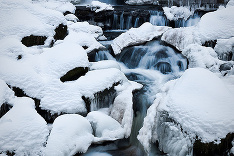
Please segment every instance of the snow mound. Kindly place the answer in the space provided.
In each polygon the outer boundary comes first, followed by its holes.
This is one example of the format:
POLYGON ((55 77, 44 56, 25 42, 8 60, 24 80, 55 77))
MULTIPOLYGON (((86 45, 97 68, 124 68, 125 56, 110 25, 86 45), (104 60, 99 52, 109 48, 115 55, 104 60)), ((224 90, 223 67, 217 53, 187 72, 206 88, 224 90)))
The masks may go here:
POLYGON ((55 119, 52 130, 48 139, 47 144, 45 150, 45 155, 52 156, 61 156, 68 155, 70 156, 75 154, 79 152, 83 152, 82 153, 86 152, 88 148, 91 144, 93 140, 92 129, 91 125, 87 119, 79 115, 75 114, 65 114, 67 115, 62 115, 55 119))
POLYGON ((59 12, 54 10, 48 9, 45 8, 38 4, 34 4, 30 1, 20 0, 16 1, 12 0, 2 0, 0 3, 1 7, 0 14, 1 25, 0 32, 0 39, 5 36, 13 35, 17 35, 20 38, 31 35, 42 36, 52 36, 55 34, 54 30, 58 25, 62 23, 66 25, 66 21, 62 13, 59 12), (9 15, 8 12, 12 12, 9 15))
POLYGON ((234 6, 234 0, 229 0, 229 1, 226 6, 227 7, 229 7, 234 6))
POLYGON ((208 13, 203 16, 198 24, 199 31, 201 35, 201 38, 202 42, 209 40, 221 39, 230 38, 234 36, 234 15, 233 17, 234 11, 234 6, 229 6, 229 7, 221 9, 219 9, 216 11, 208 13))
POLYGON ((91 25, 87 22, 78 22, 76 23, 75 23, 71 25, 69 25, 69 30, 72 30, 76 32, 82 32, 87 33, 92 36, 96 38, 97 38, 103 34, 102 28, 98 26, 91 25))
POLYGON ((133 97, 132 92, 135 90, 141 89, 143 87, 142 85, 132 81, 131 80, 127 87, 122 85, 123 86, 116 86, 115 89, 119 92, 117 96, 114 101, 113 105, 111 109, 111 113, 110 116, 116 120, 121 124, 124 129, 125 135, 126 138, 130 136, 133 119, 133 97))
POLYGON ((110 68, 115 68, 121 70, 121 69, 119 65, 116 61, 112 60, 102 60, 104 61, 93 62, 89 63, 91 64, 90 66, 90 70, 107 69, 110 68))
POLYGON ((218 38, 217 43, 214 48, 215 52, 217 52, 217 53, 220 57, 226 54, 226 55, 231 52, 234 53, 234 48, 233 50, 234 44, 234 37, 227 39, 219 39, 218 38))
POLYGON ((4 81, 0 79, 0 108, 2 104, 6 102, 7 102, 7 103, 12 105, 12 103, 9 103, 10 100, 14 98, 14 93, 7 85, 4 81))
POLYGON ((166 15, 167 19, 177 21, 175 20, 182 19, 186 20, 194 13, 192 12, 186 7, 182 7, 172 6, 171 8, 167 7, 163 7, 164 13, 166 15))
POLYGON ((114 10, 114 8, 109 4, 104 3, 97 1, 92 1, 90 5, 87 5, 87 7, 91 8, 91 10, 96 12, 97 13, 103 11, 110 10, 114 10))
MULTIPOLYGON (((155 4, 155 0, 128 0, 124 3, 132 5, 136 5, 149 4, 155 4)), ((157 3, 156 2, 156 4, 157 4, 157 3)))
POLYGON ((95 136, 94 141, 94 142, 107 141, 120 139, 124 138, 124 130, 121 126, 116 120, 105 114, 101 112, 95 111, 93 111, 89 113, 86 118, 88 119, 92 126, 94 131, 95 136))
POLYGON ((67 21, 71 21, 75 23, 79 21, 79 19, 73 14, 67 14, 66 16, 65 14, 65 18, 67 21))
POLYGON ((193 68, 197 67, 209 69, 210 71, 217 72, 219 71, 219 68, 221 64, 223 61, 219 60, 217 56, 217 53, 210 47, 204 47, 197 44, 191 44, 185 48, 182 52, 183 55, 188 59, 189 63, 189 68, 193 68))
POLYGON ((151 40, 161 35, 170 28, 169 27, 161 26, 155 26, 150 23, 146 22, 138 28, 132 28, 128 31, 124 33, 123 33, 118 37, 114 39, 112 44, 111 45, 113 50, 116 55, 120 53, 122 49, 128 46, 137 45, 151 40))
POLYGON ((190 44, 200 44, 201 46, 201 42, 199 37, 199 33, 197 33, 197 31, 195 27, 186 27, 182 28, 179 28, 171 29, 165 32, 162 37, 161 40, 162 40, 172 45, 177 48, 177 49, 181 51, 190 44))
POLYGON ((37 113, 35 109, 34 102, 32 99, 27 98, 23 97, 25 98, 16 98, 11 101, 14 105, 12 109, 5 114, 0 120, 0 154, 2 150, 3 151, 7 151, 16 153, 16 155, 39 155, 41 154, 43 149, 43 145, 46 141, 46 138, 49 134, 45 120, 39 115, 37 113))

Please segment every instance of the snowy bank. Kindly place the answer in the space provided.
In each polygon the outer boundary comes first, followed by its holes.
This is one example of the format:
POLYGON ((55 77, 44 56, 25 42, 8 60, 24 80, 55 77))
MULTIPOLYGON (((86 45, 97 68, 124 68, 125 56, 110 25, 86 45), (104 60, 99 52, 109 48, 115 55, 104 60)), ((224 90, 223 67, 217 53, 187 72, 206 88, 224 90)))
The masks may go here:
POLYGON ((200 140, 204 143, 215 142, 215 144, 219 144, 222 138, 225 138, 228 133, 234 133, 234 116, 232 111, 234 108, 233 102, 234 98, 227 87, 222 80, 208 70, 200 68, 190 68, 178 79, 173 81, 169 81, 163 88, 161 93, 157 95, 157 98, 154 103, 149 109, 147 113, 147 116, 144 121, 144 125, 139 134, 138 138, 148 151, 150 146, 149 142, 159 140, 159 149, 169 154, 184 155, 191 154, 195 140, 200 140))

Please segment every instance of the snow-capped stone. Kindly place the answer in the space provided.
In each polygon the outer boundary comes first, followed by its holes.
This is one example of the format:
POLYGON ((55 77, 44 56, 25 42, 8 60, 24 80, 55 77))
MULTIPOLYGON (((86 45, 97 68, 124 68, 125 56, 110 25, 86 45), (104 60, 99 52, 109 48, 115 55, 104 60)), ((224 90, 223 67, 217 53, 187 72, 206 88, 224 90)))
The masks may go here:
POLYGON ((118 122, 114 119, 107 115, 101 112, 97 111, 93 111, 89 113, 86 118, 88 119, 92 126, 94 131, 95 136, 94 141, 95 142, 107 141, 120 139, 124 138, 124 130, 121 126, 119 122, 118 122))
POLYGON ((115 54, 117 54, 121 53, 121 50, 126 47, 128 46, 137 45, 153 39, 160 36, 161 35, 170 28, 169 27, 161 26, 154 26, 150 23, 146 22, 138 28, 132 28, 128 31, 124 33, 123 33, 118 37, 114 39, 112 44, 111 45, 115 54))
POLYGON ((104 3, 97 1, 92 1, 90 5, 87 5, 87 7, 91 8, 91 11, 95 11, 96 13, 107 10, 114 10, 114 8, 109 4, 104 3))
POLYGON ((92 134, 92 128, 88 120, 85 118, 79 115, 75 114, 65 114, 67 115, 62 115, 55 119, 54 124, 53 122, 53 127, 49 136, 45 150, 45 155, 48 156, 56 156, 73 155, 79 152, 79 153, 83 152, 82 153, 86 152, 88 148, 91 144, 93 140, 94 136, 92 134))
POLYGON ((43 145, 46 141, 46 138, 49 134, 45 120, 39 115, 35 109, 34 101, 33 100, 29 98, 24 97, 22 98, 16 98, 11 100, 12 104, 14 105, 12 109, 5 114, 0 120, 0 152, 5 151, 13 152, 17 155, 39 155, 42 153, 43 149, 43 145))
POLYGON ((171 20, 175 20, 173 21, 180 19, 182 19, 187 20, 193 13, 186 7, 182 7, 172 6, 171 8, 167 7, 163 7, 164 13, 166 15, 167 19, 171 20))
MULTIPOLYGON (((234 45, 234 37, 227 39, 219 39, 218 38, 217 43, 214 48, 215 52, 217 52, 220 58, 221 57, 225 55, 228 55, 230 53, 234 53, 234 47, 233 49, 234 45)), ((230 59, 232 59, 231 57, 230 59)))

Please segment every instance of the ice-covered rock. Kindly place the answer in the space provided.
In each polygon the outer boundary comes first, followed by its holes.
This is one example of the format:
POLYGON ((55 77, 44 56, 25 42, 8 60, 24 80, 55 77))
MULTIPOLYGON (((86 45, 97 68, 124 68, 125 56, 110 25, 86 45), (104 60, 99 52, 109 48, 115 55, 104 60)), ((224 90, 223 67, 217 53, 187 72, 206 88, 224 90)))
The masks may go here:
POLYGON ((155 26, 150 23, 147 22, 138 28, 132 28, 128 31, 124 33, 123 33, 118 37, 114 39, 112 44, 111 45, 113 49, 113 50, 116 55, 120 53, 122 49, 128 46, 136 45, 144 43, 153 39, 160 36, 161 35, 170 28, 169 27, 161 26, 155 26))
POLYGON ((103 11, 110 10, 114 10, 114 8, 109 4, 103 3, 99 1, 92 1, 90 5, 87 5, 87 7, 91 8, 91 11, 95 11, 97 13, 103 11))
POLYGON ((127 85, 127 87, 123 85, 121 86, 116 86, 115 89, 119 92, 117 96, 114 101, 113 105, 111 109, 111 113, 110 116, 112 117, 120 123, 124 129, 125 136, 126 138, 130 136, 133 119, 133 96, 132 92, 135 90, 141 89, 142 87, 142 85, 135 82, 130 81, 131 83, 127 85))
POLYGON ((220 71, 219 70, 220 65, 224 62, 220 60, 219 60, 216 52, 210 47, 204 47, 200 45, 196 44, 189 44, 182 52, 182 54, 188 59, 189 63, 189 68, 193 68, 198 67, 208 69, 211 71, 216 72, 220 71))
POLYGON ((167 19, 177 21, 175 20, 182 19, 187 20, 193 13, 186 7, 182 7, 172 6, 171 8, 167 7, 163 7, 164 13, 166 15, 167 19))
POLYGON ((47 136, 49 135, 49 131, 46 124, 47 124, 43 118, 39 115, 35 109, 34 101, 31 99, 24 97, 22 98, 16 98, 11 100, 11 103, 14 105, 12 109, 3 116, 0 120, 0 153, 6 151, 13 152, 17 155, 38 155, 42 154, 44 144, 45 144, 47 136))
POLYGON ((69 155, 69 156, 73 155, 77 153, 82 153, 86 152, 88 148, 91 144, 93 140, 94 136, 92 134, 92 128, 88 120, 85 118, 79 115, 75 114, 65 114, 67 115, 62 115, 57 118, 56 119, 53 124, 53 127, 49 136, 45 150, 45 155, 48 156, 60 156, 69 155))
POLYGON ((189 45, 192 44, 200 44, 201 46, 201 42, 199 37, 199 33, 198 33, 196 28, 194 27, 185 27, 183 28, 179 28, 171 29, 165 32, 162 37, 161 40, 162 40, 172 45, 177 48, 177 49, 181 51, 189 45))
POLYGON ((234 123, 233 121, 234 117, 232 110, 234 106, 232 93, 223 81, 210 71, 200 68, 190 68, 178 79, 173 81, 169 81, 163 88, 161 93, 157 95, 157 97, 154 103, 147 112, 147 116, 144 121, 144 125, 140 132, 138 137, 147 150, 149 149, 150 142, 158 140, 160 149, 169 154, 177 153, 179 155, 184 155, 191 154, 194 141, 198 139, 205 143, 214 142, 218 145, 223 137, 224 139, 228 133, 233 133, 234 127, 234 123), (163 134, 164 138, 161 137, 163 134))
POLYGON ((89 113, 86 118, 88 119, 92 126, 94 131, 95 139, 94 137, 94 142, 98 142, 115 140, 124 138, 124 130, 121 126, 119 122, 118 122, 114 119, 107 115, 101 112, 97 111, 93 111, 89 113))

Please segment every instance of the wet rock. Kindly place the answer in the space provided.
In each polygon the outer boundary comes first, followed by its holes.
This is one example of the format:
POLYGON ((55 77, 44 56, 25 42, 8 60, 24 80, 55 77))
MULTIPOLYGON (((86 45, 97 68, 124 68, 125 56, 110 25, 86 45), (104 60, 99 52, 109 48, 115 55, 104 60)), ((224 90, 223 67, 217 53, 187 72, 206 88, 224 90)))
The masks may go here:
POLYGON ((67 35, 68 34, 67 27, 66 25, 60 24, 55 30, 56 35, 55 33, 54 38, 56 40, 63 40, 67 35))
POLYGON ((37 36, 32 35, 24 37, 21 41, 22 43, 23 44, 28 47, 29 47, 37 45, 44 45, 45 44, 45 40, 48 38, 45 36, 37 36))
POLYGON ((229 63, 225 63, 219 66, 221 67, 219 69, 220 71, 224 71, 231 70, 231 69, 233 66, 233 64, 229 63))
POLYGON ((88 71, 88 67, 77 67, 69 71, 63 76, 59 79, 63 82, 70 81, 72 81, 77 80, 78 78, 85 75, 88 71))

